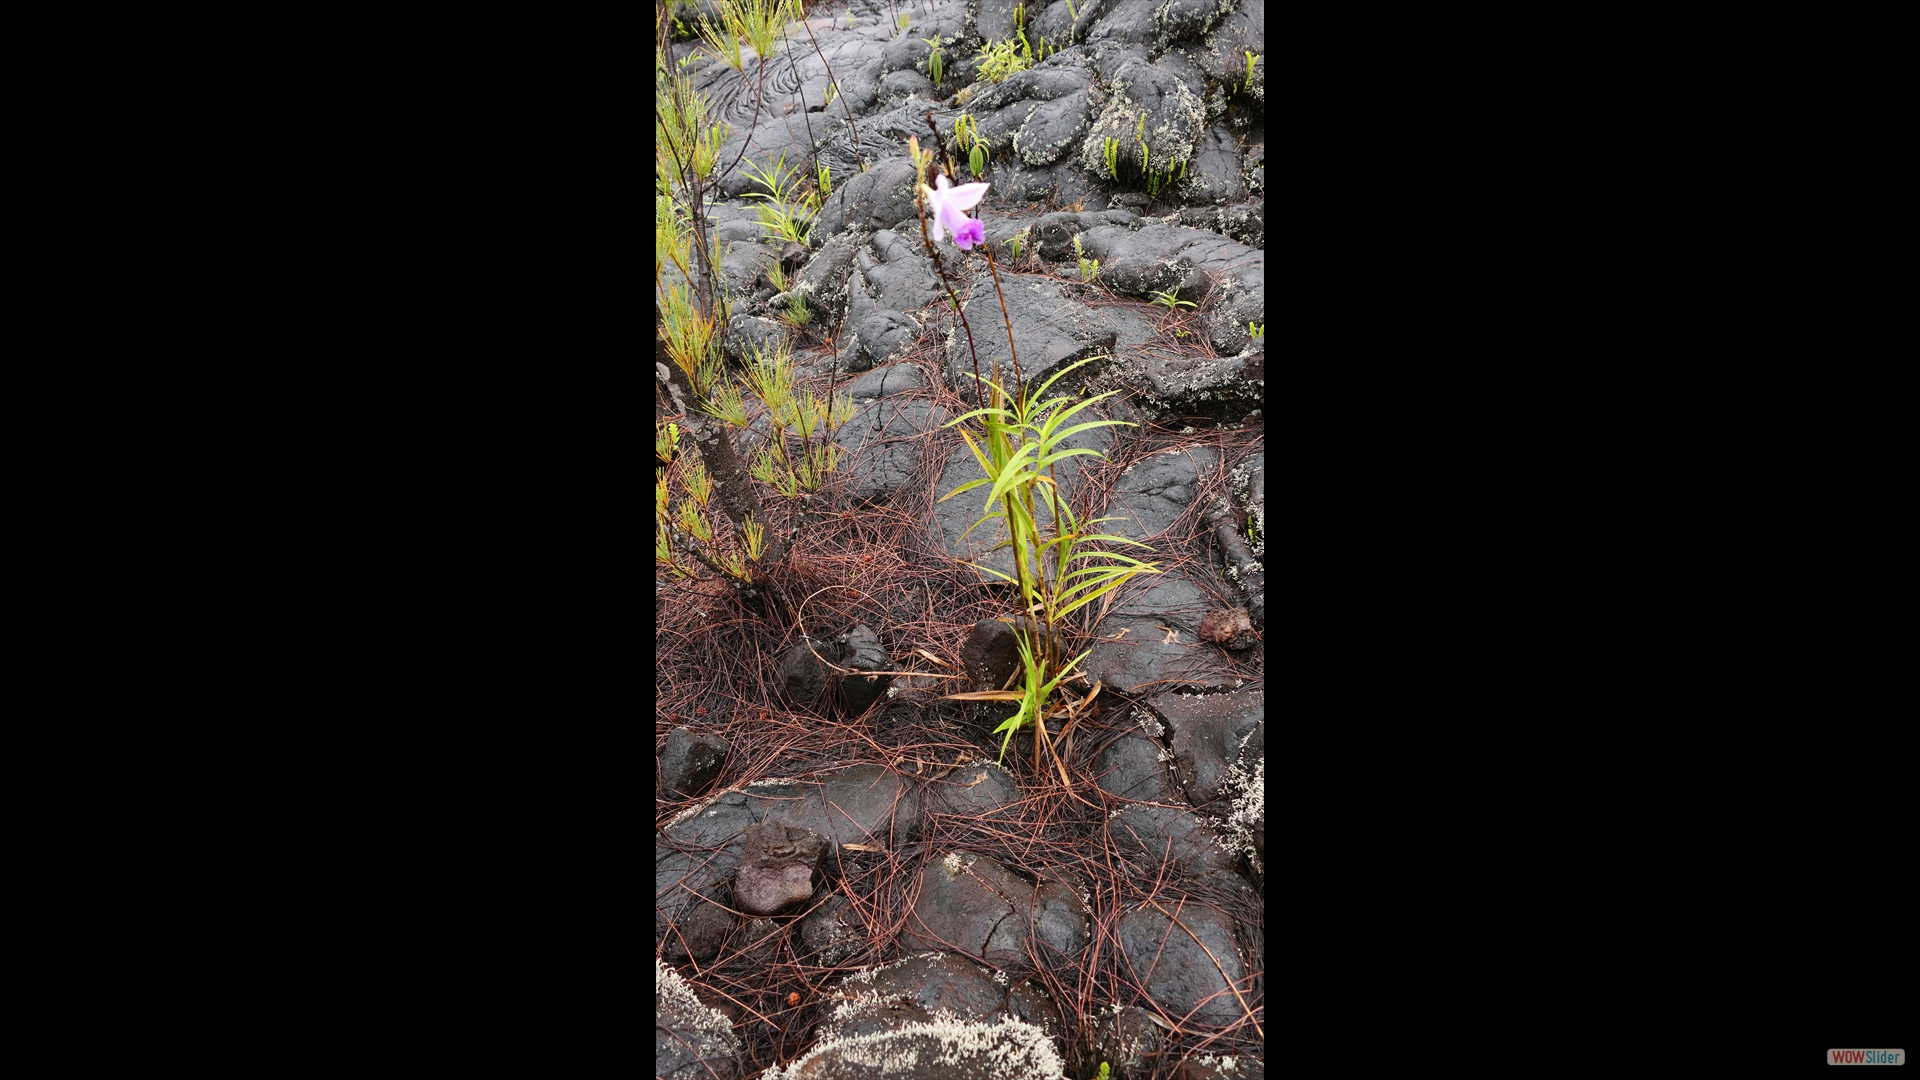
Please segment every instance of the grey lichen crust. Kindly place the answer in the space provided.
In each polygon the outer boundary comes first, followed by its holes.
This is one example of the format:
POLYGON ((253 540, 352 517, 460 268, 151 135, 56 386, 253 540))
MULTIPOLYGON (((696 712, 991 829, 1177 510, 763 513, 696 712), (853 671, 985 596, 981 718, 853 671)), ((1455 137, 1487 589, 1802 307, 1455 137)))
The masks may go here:
POLYGON ((739 1040, 732 1032, 730 1023, 725 1015, 701 1003, 677 972, 656 958, 656 1006, 658 1011, 669 1013, 687 1025, 676 1029, 695 1037, 691 1048, 698 1057, 705 1058, 736 1053, 740 1048, 739 1040))
POLYGON ((770 1070, 766 1080, 820 1080, 837 1074, 826 1070, 851 1066, 867 1070, 859 1075, 895 1076, 920 1075, 961 1075, 987 1080, 1065 1080, 1064 1063, 1041 1028, 1007 1016, 993 1024, 961 1021, 948 1014, 937 1014, 932 1022, 904 1024, 894 1029, 858 1036, 825 1039, 785 1069, 770 1070))
POLYGON ((1178 162, 1191 160, 1205 123, 1206 105, 1185 83, 1144 62, 1126 62, 1115 73, 1107 101, 1081 148, 1080 165, 1096 177, 1107 177, 1106 138, 1115 139, 1117 160, 1129 162, 1146 172, 1170 173, 1178 162))
MULTIPOLYGON (((1250 763, 1243 758, 1230 766, 1222 791, 1230 796, 1231 811, 1225 825, 1227 836, 1222 845, 1231 853, 1244 852, 1255 871, 1264 875, 1263 861, 1253 841, 1254 828, 1264 828, 1264 755, 1250 763)), ((1242 749, 1253 733, 1242 739, 1242 749)))

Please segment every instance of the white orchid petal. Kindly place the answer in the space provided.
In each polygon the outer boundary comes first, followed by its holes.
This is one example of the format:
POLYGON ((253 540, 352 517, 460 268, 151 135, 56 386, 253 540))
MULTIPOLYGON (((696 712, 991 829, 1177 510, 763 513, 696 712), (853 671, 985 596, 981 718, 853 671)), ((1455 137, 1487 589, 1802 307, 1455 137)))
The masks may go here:
POLYGON ((945 201, 960 210, 971 209, 981 201, 991 185, 987 183, 975 183, 957 186, 945 193, 945 201))

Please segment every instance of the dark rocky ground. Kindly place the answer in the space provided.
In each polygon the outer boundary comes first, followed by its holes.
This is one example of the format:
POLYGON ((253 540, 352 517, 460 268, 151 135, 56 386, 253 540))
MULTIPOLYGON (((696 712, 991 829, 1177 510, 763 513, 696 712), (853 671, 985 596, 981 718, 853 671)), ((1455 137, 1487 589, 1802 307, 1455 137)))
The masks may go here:
POLYGON ((734 126, 722 157, 829 164, 835 181, 805 250, 763 238, 744 169, 730 173, 714 206, 740 341, 787 338, 809 384, 850 395, 859 411, 834 437, 846 456, 827 494, 769 504, 812 588, 801 629, 770 625, 709 581, 657 586, 656 1071, 661 1077, 1090 1077, 1105 1060, 1117 1079, 1264 1075, 1264 345, 1246 325, 1264 322, 1264 7, 1246 0, 1097 0, 1027 4, 1027 36, 1059 51, 998 85, 973 80, 980 43, 1011 37, 1015 5, 994 0, 905 5, 819 4, 764 68, 750 56, 745 76, 701 56, 690 66, 734 126), (940 695, 1005 680, 1009 597, 960 560, 1011 570, 991 525, 973 530, 984 492, 935 501, 981 471, 947 420, 970 408, 972 358, 1009 365, 1008 323, 1029 386, 1078 359, 1099 357, 1054 391, 1122 393, 1097 409, 1140 426, 1092 429, 1073 440, 1107 455, 1063 460, 1058 477, 1083 515, 1108 516, 1107 531, 1151 544, 1164 573, 1141 578, 1067 629, 1065 647, 1102 691, 1066 749, 1073 790, 1034 767, 1032 738, 1016 735, 1000 766, 996 707, 940 701, 940 695), (964 112, 994 149, 980 216, 997 254, 1006 318, 983 257, 942 249, 973 329, 970 351, 922 245, 907 174, 906 136, 930 143, 926 112, 947 138, 964 112), (1141 172, 1182 162, 1185 176, 1150 195, 1141 172), (931 82, 924 39, 938 35, 947 58, 942 81, 931 82), (1103 139, 1123 135, 1119 183, 1106 176, 1103 139), (814 314, 803 329, 782 320, 798 294, 814 314), (1144 302, 1159 289, 1197 305, 1175 310, 1144 302), (1075 237, 1100 278, 1081 281, 1075 237), (1005 242, 1024 227, 1030 240, 1017 260, 1005 242), (767 276, 776 263, 789 271, 785 294, 767 276), (829 63, 841 95, 824 106, 829 63), (1244 52, 1261 57, 1248 84, 1244 52))

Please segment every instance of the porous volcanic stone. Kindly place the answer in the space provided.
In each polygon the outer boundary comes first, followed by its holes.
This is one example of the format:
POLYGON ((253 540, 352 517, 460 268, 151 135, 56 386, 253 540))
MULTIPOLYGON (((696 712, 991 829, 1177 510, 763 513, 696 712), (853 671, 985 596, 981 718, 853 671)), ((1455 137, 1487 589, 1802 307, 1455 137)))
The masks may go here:
POLYGON ((662 791, 685 797, 698 794, 718 775, 730 750, 727 740, 711 734, 694 735, 688 727, 680 726, 670 731, 660 758, 661 773, 660 782, 662 791))
POLYGON ((1244 607, 1212 610, 1203 618, 1200 630, 1201 640, 1232 650, 1244 650, 1256 643, 1250 616, 1244 607))
MULTIPOLYGON (((1149 170, 1166 176, 1180 161, 1191 161, 1206 118, 1206 106, 1200 94, 1182 80, 1178 71, 1148 62, 1143 54, 1120 57, 1106 80, 1107 99, 1082 145, 1080 164, 1090 173, 1106 177, 1106 139, 1114 139, 1123 177, 1149 170)), ((1149 18, 1147 33, 1153 32, 1149 18)))
POLYGON ((742 834, 746 842, 734 889, 735 899, 740 909, 752 915, 767 916, 782 913, 811 899, 814 878, 828 849, 828 841, 813 832, 768 821, 747 828, 742 834))
POLYGON ((1240 3, 1205 35, 1200 49, 1187 50, 1187 54, 1206 76, 1223 83, 1239 84, 1247 80, 1245 53, 1251 51, 1257 57, 1251 87, 1245 92, 1256 100, 1264 100, 1264 83, 1268 65, 1264 43, 1264 3, 1240 3))
MULTIPOLYGON (((1170 0, 1154 11, 1154 17, 1166 41, 1201 36, 1209 30, 1232 8, 1238 5, 1234 2, 1223 3, 1218 0, 1170 0)), ((1197 72, 1193 83, 1198 86, 1199 80, 1197 72)))

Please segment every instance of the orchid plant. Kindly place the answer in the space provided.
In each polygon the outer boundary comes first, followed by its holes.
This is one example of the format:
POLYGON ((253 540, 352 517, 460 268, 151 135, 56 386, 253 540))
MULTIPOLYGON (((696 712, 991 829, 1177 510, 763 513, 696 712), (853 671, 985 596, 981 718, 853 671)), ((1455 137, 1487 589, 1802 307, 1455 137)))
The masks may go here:
POLYGON ((1073 404, 1068 395, 1046 398, 1047 391, 1070 372, 1098 358, 1086 358, 1055 373, 1030 396, 1021 369, 991 247, 985 246, 984 223, 965 214, 980 203, 992 185, 988 183, 954 184, 942 173, 931 187, 919 181, 919 172, 932 163, 932 152, 922 155, 917 138, 910 138, 925 243, 966 333, 977 385, 981 388, 980 407, 948 425, 979 420, 979 439, 962 427, 962 435, 987 475, 946 492, 942 501, 991 484, 977 527, 998 518, 1009 535, 1000 545, 1013 548, 1016 577, 979 567, 1017 586, 1020 609, 1045 624, 1044 635, 1030 623, 1016 635, 1026 679, 1019 689, 998 688, 953 695, 949 699, 1017 702, 1016 711, 995 730, 1003 734, 1002 757, 1014 733, 1030 723, 1035 728, 1035 768, 1044 747, 1064 785, 1071 787, 1064 761, 1072 752, 1059 746, 1100 691, 1097 683, 1082 699, 1050 704, 1088 653, 1068 659, 1059 652, 1060 632, 1066 617, 1099 600, 1110 602, 1113 591, 1139 574, 1159 573, 1158 566, 1083 545, 1096 542, 1147 547, 1127 538, 1099 533, 1091 527, 1112 518, 1079 519, 1062 496, 1053 466, 1076 454, 1100 456, 1098 450, 1061 445, 1068 437, 1088 429, 1123 425, 1121 421, 1097 420, 1064 427, 1064 421, 1117 390, 1073 404), (988 378, 982 378, 969 322, 945 274, 937 244, 949 237, 964 252, 982 246, 1006 324, 1016 393, 1003 389, 997 365, 988 378), (1058 737, 1052 737, 1044 722, 1059 716, 1067 717, 1058 737), (1040 521, 1051 524, 1051 535, 1044 534, 1040 521))

